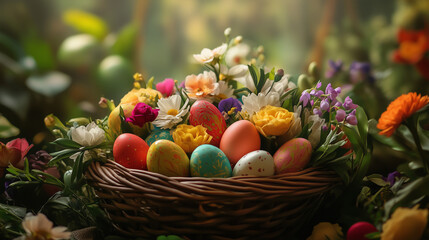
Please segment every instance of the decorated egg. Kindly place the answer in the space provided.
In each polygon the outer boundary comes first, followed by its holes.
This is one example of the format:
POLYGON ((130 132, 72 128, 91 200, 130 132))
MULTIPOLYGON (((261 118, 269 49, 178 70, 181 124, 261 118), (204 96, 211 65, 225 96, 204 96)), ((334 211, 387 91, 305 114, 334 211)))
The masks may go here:
POLYGON ((125 133, 118 136, 115 141, 113 147, 113 152, 114 160, 123 166, 129 168, 147 170, 147 165, 146 161, 147 159, 147 154, 149 147, 145 141, 138 136, 133 134, 125 133))
POLYGON ((302 170, 309 162, 311 157, 312 152, 312 148, 311 143, 307 139, 301 138, 295 138, 290 140, 285 143, 278 149, 274 155, 274 161, 276 170, 276 174, 280 174, 284 173, 295 172, 302 170))
POLYGON ((228 159, 224 153, 218 148, 212 145, 204 144, 197 147, 193 152, 191 156, 190 162, 190 166, 191 176, 196 177, 221 178, 226 178, 231 177, 232 173, 231 166, 228 159))
POLYGON ((170 177, 174 177, 178 176, 180 177, 189 176, 189 158, 180 146, 171 141, 162 139, 154 142, 149 148, 147 155, 147 167, 149 171, 159 173, 170 177))
POLYGON ((227 128, 222 137, 220 144, 220 148, 225 154, 228 158, 230 162, 233 166, 246 154, 256 150, 260 150, 261 143, 260 136, 256 128, 250 121, 245 120, 241 120, 234 123, 227 128))
POLYGON ((145 140, 148 145, 151 146, 155 141, 163 139, 173 141, 173 138, 171 134, 169 129, 162 129, 156 128, 147 136, 145 140))
POLYGON ((271 176, 275 174, 275 169, 274 160, 270 153, 266 151, 262 150, 256 150, 245 155, 238 161, 233 170, 233 176, 251 176, 249 175, 258 176, 271 176))
POLYGON ((207 133, 213 137, 210 143, 211 144, 218 147, 222 136, 226 128, 226 123, 224 118, 218 109, 214 105, 207 101, 203 100, 197 100, 192 106, 190 110, 189 123, 194 126, 198 125, 202 125, 203 127, 207 128, 207 133))

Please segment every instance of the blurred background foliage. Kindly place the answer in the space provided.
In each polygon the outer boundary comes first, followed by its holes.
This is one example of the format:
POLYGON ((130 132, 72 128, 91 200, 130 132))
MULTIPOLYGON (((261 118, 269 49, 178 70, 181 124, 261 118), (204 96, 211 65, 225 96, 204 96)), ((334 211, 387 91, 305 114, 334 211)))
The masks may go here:
MULTIPOLYGON (((173 1, 129 0, 125 1, 109 0, 55 0, 0 0, 0 138, 24 137, 41 146, 48 140, 43 121, 46 115, 53 113, 63 119, 85 116, 100 117, 107 114, 106 110, 99 108, 97 104, 101 96, 118 101, 132 86, 132 73, 141 72, 147 79, 154 75, 156 83, 171 77, 181 82, 189 74, 202 71, 200 64, 193 64, 192 54, 200 52, 204 47, 211 48, 217 47, 224 40, 223 31, 228 27, 232 27, 232 36, 242 35, 246 43, 257 48, 261 43, 264 47, 264 55, 268 66, 284 68, 286 73, 294 75, 304 72, 311 61, 316 61, 322 73, 329 68, 328 59, 341 60, 347 67, 355 61, 372 63, 373 69, 368 73, 381 80, 358 91, 354 95, 374 97, 366 102, 364 97, 361 104, 371 106, 370 117, 377 118, 385 108, 388 100, 415 88, 421 92, 427 84, 411 66, 395 66, 407 69, 393 76, 391 53, 397 46, 396 33, 401 23, 400 19, 412 18, 416 13, 403 6, 420 0, 400 1, 382 0, 378 1, 362 0, 275 0, 271 1, 261 0, 250 1, 242 0, 195 0, 173 1), (388 78, 402 78, 393 83, 388 78), (377 93, 383 96, 377 99, 377 93), (380 103, 374 107, 374 101, 380 103)), ((340 85, 349 82, 350 75, 344 74, 332 80, 340 85)), ((427 1, 421 0, 423 12, 429 9, 427 1)))

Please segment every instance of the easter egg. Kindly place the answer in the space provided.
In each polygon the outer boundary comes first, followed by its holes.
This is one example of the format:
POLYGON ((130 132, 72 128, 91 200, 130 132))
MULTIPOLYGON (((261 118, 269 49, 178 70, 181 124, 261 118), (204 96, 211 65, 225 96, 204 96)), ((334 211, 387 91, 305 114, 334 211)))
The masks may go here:
POLYGON ((170 132, 170 130, 164 129, 155 129, 147 136, 145 140, 148 145, 151 146, 155 141, 163 139, 173 141, 173 138, 170 132))
POLYGON ((147 167, 149 171, 159 173, 171 177, 182 177, 189 176, 189 158, 180 146, 171 141, 162 139, 155 142, 150 146, 147 155, 147 167))
POLYGON ((275 153, 273 157, 274 157, 274 161, 276 170, 276 174, 295 172, 302 170, 309 162, 311 157, 312 152, 312 148, 311 144, 307 139, 301 138, 295 138, 284 143, 275 153))
POLYGON ((138 136, 133 134, 125 133, 118 136, 115 141, 113 147, 113 152, 114 160, 123 166, 129 168, 136 169, 140 169, 147 170, 146 158, 147 160, 147 154, 149 147, 145 141, 138 136))
POLYGON ((194 126, 198 125, 202 125, 203 127, 207 128, 207 133, 213 137, 210 143, 211 144, 218 147, 222 136, 226 128, 226 123, 224 118, 218 109, 214 105, 207 101, 203 100, 197 100, 192 106, 190 110, 189 123, 194 126))
POLYGON ((226 178, 231 177, 232 173, 231 166, 228 159, 224 153, 218 148, 212 145, 204 144, 197 147, 193 152, 191 156, 190 162, 190 166, 191 176, 196 177, 221 178, 226 178))
POLYGON ((270 153, 266 151, 262 150, 256 150, 245 155, 238 161, 233 170, 233 176, 251 176, 249 175, 258 176, 271 176, 275 174, 275 169, 274 160, 270 153))
POLYGON ((250 121, 245 120, 241 120, 234 123, 227 128, 222 137, 220 144, 220 148, 225 154, 230 161, 231 165, 235 165, 244 155, 250 152, 260 149, 261 143, 260 136, 256 128, 250 121))

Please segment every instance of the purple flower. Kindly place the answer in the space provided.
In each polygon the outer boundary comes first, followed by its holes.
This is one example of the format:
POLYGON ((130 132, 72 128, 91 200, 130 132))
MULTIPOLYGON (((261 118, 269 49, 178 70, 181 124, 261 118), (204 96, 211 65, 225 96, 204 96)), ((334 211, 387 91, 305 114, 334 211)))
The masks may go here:
POLYGON ((318 81, 317 85, 316 83, 316 89, 320 88, 322 85, 321 81, 318 81))
POLYGON ((322 116, 322 111, 318 108, 314 108, 313 111, 313 113, 320 116, 321 118, 322 116))
POLYGON ((352 100, 348 95, 345 99, 344 103, 343 105, 346 110, 356 109, 358 106, 359 105, 353 104, 353 101, 352 100))
POLYGON ((336 89, 332 88, 331 83, 329 83, 326 88, 325 90, 325 94, 328 94, 330 99, 332 100, 336 99, 338 95, 341 91, 341 88, 340 88, 336 88, 336 89), (339 92, 337 92, 337 89, 340 89, 339 90, 339 92))
POLYGON ((350 73, 350 78, 351 82, 355 83, 360 82, 364 80, 368 80, 372 84, 375 80, 371 72, 371 66, 369 63, 365 62, 353 62, 350 66, 349 75, 350 73))
POLYGON ((350 124, 351 125, 357 125, 357 119, 355 115, 353 115, 349 114, 346 118, 346 122, 350 124))
POLYGON ((402 176, 401 175, 398 171, 394 171, 394 172, 389 173, 387 178, 383 178, 383 180, 386 180, 384 181, 389 182, 390 186, 393 186, 396 181, 397 176, 398 178, 402 176))
POLYGON ((329 79, 330 78, 334 77, 335 75, 341 71, 342 71, 343 63, 341 60, 339 60, 335 62, 331 60, 329 60, 329 67, 327 71, 325 73, 325 77, 329 79))
POLYGON ((182 81, 179 86, 179 88, 185 88, 185 85, 186 81, 182 81))
POLYGON ((235 110, 235 112, 241 111, 241 104, 238 99, 232 98, 228 98, 220 101, 218 105, 218 108, 220 112, 224 112, 228 113, 233 107, 237 108, 235 110))
POLYGON ((299 101, 302 102, 303 102, 303 107, 305 107, 308 103, 311 97, 309 93, 307 91, 303 91, 299 101))
POLYGON ((346 116, 346 112, 342 109, 339 109, 340 110, 337 110, 336 116, 336 120, 339 122, 345 121, 344 120, 346 116))
POLYGON ((325 99, 323 99, 320 104, 320 106, 321 110, 326 111, 328 111, 330 106, 327 100, 325 99))
POLYGON ((138 103, 134 108, 132 112, 132 115, 128 118, 126 118, 126 121, 131 123, 140 127, 144 127, 143 126, 145 123, 154 121, 158 115, 159 109, 153 109, 148 105, 144 103, 138 103))

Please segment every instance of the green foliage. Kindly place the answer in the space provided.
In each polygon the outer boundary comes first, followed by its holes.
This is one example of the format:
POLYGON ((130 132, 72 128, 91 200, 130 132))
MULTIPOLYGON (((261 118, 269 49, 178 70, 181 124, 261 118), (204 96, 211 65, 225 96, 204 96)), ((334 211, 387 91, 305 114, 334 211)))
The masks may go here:
POLYGON ((19 130, 18 128, 17 128, 8 121, 4 116, 0 115, 0 138, 9 138, 18 135, 20 131, 19 130))
POLYGON ((79 10, 67 10, 63 15, 63 19, 65 23, 74 28, 80 32, 89 34, 93 36, 99 40, 102 40, 106 36, 109 31, 107 24, 100 18, 90 13, 79 10))
POLYGON ((123 28, 118 35, 117 38, 115 42, 111 48, 111 53, 114 54, 120 55, 129 59, 130 59, 134 56, 135 50, 135 44, 138 32, 138 28, 135 24, 131 23, 123 28))
POLYGON ((22 220, 25 216, 26 212, 26 208, 21 207, 2 204, 0 202, 0 237, 3 239, 12 239, 24 233, 24 231, 21 224, 22 220))

